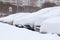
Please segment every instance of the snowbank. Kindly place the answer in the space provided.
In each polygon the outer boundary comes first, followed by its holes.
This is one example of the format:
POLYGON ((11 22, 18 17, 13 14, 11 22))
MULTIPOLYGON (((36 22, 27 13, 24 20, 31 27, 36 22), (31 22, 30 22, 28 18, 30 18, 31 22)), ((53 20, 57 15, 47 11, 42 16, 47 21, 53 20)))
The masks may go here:
POLYGON ((33 13, 33 14, 23 17, 24 18, 14 20, 13 24, 23 24, 21 25, 28 24, 32 24, 37 25, 41 25, 41 23, 45 20, 49 18, 60 16, 60 6, 56 6, 58 7, 52 7, 43 9, 33 13))
POLYGON ((60 17, 53 17, 55 18, 50 18, 44 21, 43 22, 41 25, 40 32, 43 32, 54 33, 60 34, 60 17))
POLYGON ((0 24, 0 40, 60 40, 60 37, 55 34, 40 34, 36 32, 31 31, 23 28, 17 28, 13 26, 7 24, 1 23, 0 24))

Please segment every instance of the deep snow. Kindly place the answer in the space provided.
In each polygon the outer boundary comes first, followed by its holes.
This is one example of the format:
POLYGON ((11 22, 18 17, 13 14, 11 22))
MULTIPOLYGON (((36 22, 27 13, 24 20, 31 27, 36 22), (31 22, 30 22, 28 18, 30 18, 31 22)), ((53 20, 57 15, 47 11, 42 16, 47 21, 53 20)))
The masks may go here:
POLYGON ((53 17, 55 18, 50 18, 42 22, 40 29, 40 32, 44 32, 51 33, 55 33, 60 34, 60 17, 53 17))
POLYGON ((13 26, 3 23, 0 23, 0 40, 60 40, 60 37, 55 34, 40 34, 36 32, 31 31, 23 28, 17 28, 13 26))

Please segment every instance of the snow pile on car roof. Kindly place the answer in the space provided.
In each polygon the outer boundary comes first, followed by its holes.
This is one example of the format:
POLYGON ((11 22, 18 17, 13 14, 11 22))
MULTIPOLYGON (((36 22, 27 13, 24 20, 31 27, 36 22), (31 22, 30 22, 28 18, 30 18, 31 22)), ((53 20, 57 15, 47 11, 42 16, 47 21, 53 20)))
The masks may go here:
POLYGON ((44 21, 43 22, 41 25, 40 32, 54 33, 59 34, 60 34, 60 17, 53 17, 55 18, 50 18, 44 21))
POLYGON ((23 18, 14 20, 13 24, 23 24, 21 25, 28 24, 32 24, 37 25, 41 25, 41 23, 45 20, 49 18, 60 16, 60 6, 55 7, 45 8, 45 12, 44 9, 40 10, 40 13, 39 11, 37 12, 33 12, 35 13, 24 17, 23 18), (49 9, 49 10, 48 11, 48 9, 49 9))
POLYGON ((8 15, 10 16, 0 18, 0 21, 6 22, 10 22, 18 18, 20 18, 27 15, 32 14, 30 13, 15 13, 17 14, 8 15))

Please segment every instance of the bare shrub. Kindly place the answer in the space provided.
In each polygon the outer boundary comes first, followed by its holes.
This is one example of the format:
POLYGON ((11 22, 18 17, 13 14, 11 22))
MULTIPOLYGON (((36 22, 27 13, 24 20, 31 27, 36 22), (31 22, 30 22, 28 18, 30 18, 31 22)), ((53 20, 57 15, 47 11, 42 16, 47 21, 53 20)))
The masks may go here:
POLYGON ((45 2, 42 6, 42 8, 51 7, 56 6, 56 4, 54 3, 49 2, 45 2))

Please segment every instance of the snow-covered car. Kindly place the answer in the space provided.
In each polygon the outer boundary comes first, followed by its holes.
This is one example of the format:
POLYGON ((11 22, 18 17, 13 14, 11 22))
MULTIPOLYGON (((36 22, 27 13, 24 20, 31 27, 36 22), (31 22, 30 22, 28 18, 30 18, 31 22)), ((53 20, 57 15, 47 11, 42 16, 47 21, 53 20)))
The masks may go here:
POLYGON ((24 18, 25 16, 29 16, 30 14, 30 16, 33 15, 31 16, 35 15, 40 14, 45 12, 50 9, 52 8, 46 8, 41 10, 40 10, 32 14, 30 13, 18 13, 10 15, 9 16, 0 18, 0 21, 10 23, 12 23, 14 20, 24 18), (44 12, 43 12, 43 11, 44 11, 44 12))
POLYGON ((31 31, 27 29, 22 28, 18 28, 4 23, 0 23, 0 40, 60 40, 60 37, 55 34, 41 34, 37 32, 31 31))
MULTIPOLYGON (((32 20, 30 22, 28 21, 30 23, 25 23, 27 24, 31 23, 30 24, 32 23, 33 25, 33 22, 31 22, 33 20, 32 18, 37 17, 39 16, 36 16, 44 13, 51 9, 52 8, 45 8, 40 10, 39 10, 36 12, 34 12, 30 15, 25 16, 21 18, 14 20, 14 26, 15 24, 19 24, 19 23, 15 23, 15 21, 17 21, 21 19, 26 19, 25 18, 30 20, 30 17, 31 19, 32 20)), ((23 23, 22 21, 22 23, 20 22, 22 25, 23 23)), ((25 20, 25 21, 26 21, 27 20, 25 20)))
POLYGON ((24 18, 14 20, 13 24, 16 25, 14 24, 21 25, 30 24, 34 25, 32 24, 37 25, 41 25, 41 23, 45 20, 49 18, 60 16, 60 6, 55 6, 57 7, 51 7, 43 9, 39 11, 35 12, 30 15, 23 17, 24 18))
POLYGON ((14 14, 4 17, 0 18, 0 21, 5 22, 9 22, 13 21, 17 19, 21 19, 20 18, 33 14, 31 15, 36 15, 34 14, 39 12, 40 14, 40 10, 43 14, 42 10, 43 11, 47 11, 45 10, 51 9, 49 8, 47 9, 46 7, 45 9, 39 10, 39 11, 32 14, 33 13, 25 13, 21 12, 23 13, 18 13, 14 14))
POLYGON ((44 32, 51 33, 55 33, 60 35, 60 17, 53 17, 55 18, 50 18, 42 22, 40 29, 40 32, 44 32))
POLYGON ((0 22, 5 22, 10 23, 19 18, 19 19, 27 15, 32 14, 30 13, 25 13, 21 12, 23 13, 18 13, 14 14, 4 17, 0 18, 0 22))

